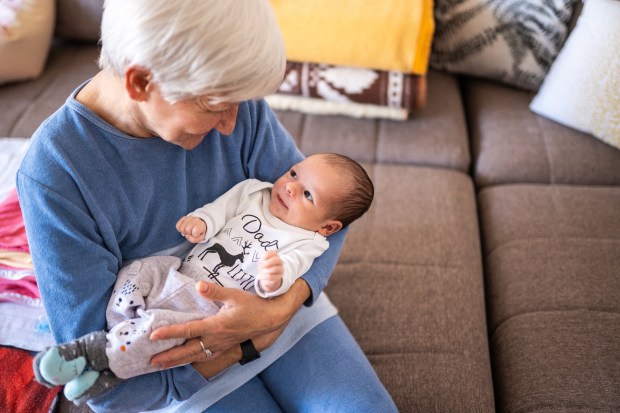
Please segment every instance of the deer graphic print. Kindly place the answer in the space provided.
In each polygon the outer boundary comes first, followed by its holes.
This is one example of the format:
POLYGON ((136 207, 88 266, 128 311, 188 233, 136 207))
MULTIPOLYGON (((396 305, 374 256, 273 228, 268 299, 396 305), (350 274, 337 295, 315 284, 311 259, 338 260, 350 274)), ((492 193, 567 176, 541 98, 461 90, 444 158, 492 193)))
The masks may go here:
POLYGON ((215 266, 212 270, 213 273, 218 273, 219 269, 225 266, 228 267, 232 267, 237 261, 244 262, 244 255, 248 254, 247 250, 251 248, 251 242, 245 242, 241 253, 234 255, 230 254, 221 244, 217 243, 206 249, 198 255, 198 259, 204 260, 207 254, 212 253, 217 253, 221 262, 215 266))

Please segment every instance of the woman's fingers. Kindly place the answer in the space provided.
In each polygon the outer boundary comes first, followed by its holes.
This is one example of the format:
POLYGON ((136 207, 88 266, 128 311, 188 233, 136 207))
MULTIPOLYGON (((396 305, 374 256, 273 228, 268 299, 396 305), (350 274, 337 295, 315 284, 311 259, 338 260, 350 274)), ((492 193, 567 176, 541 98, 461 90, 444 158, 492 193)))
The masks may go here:
POLYGON ((198 281, 195 287, 199 294, 203 296, 206 299, 216 302, 224 302, 233 301, 236 297, 235 293, 239 291, 235 289, 225 288, 219 286, 214 283, 203 281, 198 281))
POLYGON ((164 352, 158 354, 151 359, 151 366, 159 368, 168 368, 187 364, 195 362, 202 362, 217 358, 220 354, 212 350, 203 342, 201 346, 201 339, 193 339, 180 346, 175 347, 164 352))
MULTIPOLYGON (((240 338, 233 333, 224 334, 219 320, 215 315, 204 319, 191 321, 182 324, 178 324, 157 328, 150 336, 150 340, 157 340, 177 338, 184 338, 189 340, 184 344, 175 348, 186 347, 185 354, 191 357, 192 349, 195 351, 197 346, 187 347, 191 339, 199 339, 194 342, 198 344, 200 339, 209 348, 211 352, 218 352, 226 349, 242 341, 243 337, 240 338)), ((198 349, 202 350, 199 345, 198 349)))
POLYGON ((181 324, 176 324, 159 328, 150 334, 150 340, 156 340, 176 338, 182 338, 189 339, 201 336, 204 329, 206 319, 198 320, 191 321, 181 324))
MULTIPOLYGON (((234 320, 231 320, 228 313, 225 310, 223 315, 219 313, 213 316, 198 320, 189 321, 184 323, 161 327, 153 331, 150 336, 150 340, 157 340, 179 338, 189 340, 197 338, 202 339, 205 345, 209 345, 210 351, 215 352, 224 350, 244 340, 245 336, 239 336, 230 326, 234 324, 234 320)), ((221 287, 212 283, 201 281, 196 284, 197 291, 207 300, 222 302, 227 309, 238 307, 237 300, 249 297, 254 295, 239 290, 221 287)), ((184 351, 183 356, 191 357, 191 349, 187 348, 189 342, 175 348, 177 349, 186 348, 170 354, 178 355, 184 351)))

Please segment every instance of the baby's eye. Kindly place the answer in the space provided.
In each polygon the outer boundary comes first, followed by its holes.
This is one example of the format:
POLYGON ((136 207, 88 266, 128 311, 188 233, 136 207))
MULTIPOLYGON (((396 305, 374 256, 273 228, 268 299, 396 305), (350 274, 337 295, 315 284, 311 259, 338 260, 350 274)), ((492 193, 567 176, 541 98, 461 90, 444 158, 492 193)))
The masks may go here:
POLYGON ((297 173, 293 170, 290 171, 290 176, 294 178, 298 177, 297 176, 297 173))
POLYGON ((308 200, 312 202, 313 200, 313 198, 311 194, 308 190, 304 190, 304 195, 308 200))

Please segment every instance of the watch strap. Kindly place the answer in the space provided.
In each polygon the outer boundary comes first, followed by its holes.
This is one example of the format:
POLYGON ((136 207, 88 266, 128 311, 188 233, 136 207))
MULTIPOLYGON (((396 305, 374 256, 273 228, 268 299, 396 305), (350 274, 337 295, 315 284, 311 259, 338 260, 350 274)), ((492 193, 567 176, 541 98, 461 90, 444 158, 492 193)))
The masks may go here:
POLYGON ((249 339, 239 344, 241 348, 242 354, 242 358, 239 362, 242 366, 261 357, 261 355, 255 348, 251 339, 249 339))

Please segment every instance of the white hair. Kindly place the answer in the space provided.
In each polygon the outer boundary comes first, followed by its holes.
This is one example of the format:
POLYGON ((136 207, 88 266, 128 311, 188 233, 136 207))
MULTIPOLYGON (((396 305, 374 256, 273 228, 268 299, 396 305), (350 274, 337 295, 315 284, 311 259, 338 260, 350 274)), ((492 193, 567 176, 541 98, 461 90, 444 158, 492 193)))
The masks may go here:
POLYGON ((163 98, 171 103, 197 97, 208 96, 210 103, 235 102, 263 97, 276 91, 283 78, 286 60, 283 40, 268 0, 105 0, 101 31, 101 52, 98 65, 105 70, 113 70, 116 75, 123 76, 126 69, 132 65, 150 70, 154 82, 159 86, 163 98))

